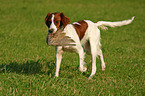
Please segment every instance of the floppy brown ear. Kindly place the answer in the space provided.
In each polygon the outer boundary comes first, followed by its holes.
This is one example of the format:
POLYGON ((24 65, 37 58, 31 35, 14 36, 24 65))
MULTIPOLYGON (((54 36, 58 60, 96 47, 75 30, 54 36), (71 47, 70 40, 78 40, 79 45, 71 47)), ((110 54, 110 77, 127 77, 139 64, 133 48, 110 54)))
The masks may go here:
POLYGON ((45 24, 46 22, 47 21, 49 17, 52 13, 48 13, 45 18, 45 24))
POLYGON ((68 23, 69 25, 70 21, 68 17, 63 14, 65 13, 61 13, 62 25, 65 27, 68 23))

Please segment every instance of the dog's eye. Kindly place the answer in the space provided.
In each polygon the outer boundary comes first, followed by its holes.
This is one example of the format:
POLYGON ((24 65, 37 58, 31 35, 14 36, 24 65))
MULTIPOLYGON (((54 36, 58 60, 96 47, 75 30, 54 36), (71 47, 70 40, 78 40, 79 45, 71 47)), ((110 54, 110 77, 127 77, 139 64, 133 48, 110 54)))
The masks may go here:
POLYGON ((51 24, 51 21, 48 21, 49 24, 51 24))
POLYGON ((59 21, 55 21, 56 25, 59 21))

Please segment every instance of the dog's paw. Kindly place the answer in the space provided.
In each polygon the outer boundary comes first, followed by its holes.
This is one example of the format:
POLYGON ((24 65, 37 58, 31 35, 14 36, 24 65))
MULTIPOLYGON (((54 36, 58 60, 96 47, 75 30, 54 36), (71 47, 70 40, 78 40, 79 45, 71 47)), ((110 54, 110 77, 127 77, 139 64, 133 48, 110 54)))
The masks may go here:
POLYGON ((102 71, 105 71, 105 66, 102 66, 102 71))
POLYGON ((55 74, 55 77, 59 77, 59 74, 55 74))
POLYGON ((105 67, 106 67, 104 62, 102 65, 102 71, 105 71, 105 67))
POLYGON ((90 76, 89 75, 88 80, 91 80, 92 78, 92 76, 90 76))
POLYGON ((103 70, 101 71, 105 71, 105 67, 101 69, 103 70))
POLYGON ((79 71, 84 72, 88 71, 87 70, 87 68, 86 67, 80 68, 82 67, 79 67, 79 71))

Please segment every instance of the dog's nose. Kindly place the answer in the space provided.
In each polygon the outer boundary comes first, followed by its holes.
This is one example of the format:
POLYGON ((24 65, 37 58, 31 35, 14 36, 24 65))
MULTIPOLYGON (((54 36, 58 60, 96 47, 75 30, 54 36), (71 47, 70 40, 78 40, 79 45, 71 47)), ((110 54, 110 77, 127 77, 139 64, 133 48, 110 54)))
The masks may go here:
POLYGON ((49 29, 48 31, 49 33, 53 33, 54 29, 49 29))

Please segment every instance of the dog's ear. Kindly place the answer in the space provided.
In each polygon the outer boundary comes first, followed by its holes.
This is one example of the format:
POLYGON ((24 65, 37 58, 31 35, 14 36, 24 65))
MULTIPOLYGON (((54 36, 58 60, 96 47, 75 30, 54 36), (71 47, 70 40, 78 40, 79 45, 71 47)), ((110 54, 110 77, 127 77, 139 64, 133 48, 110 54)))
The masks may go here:
POLYGON ((45 18, 45 24, 46 22, 47 21, 49 17, 52 13, 48 13, 45 18))
POLYGON ((52 13, 48 13, 45 18, 45 23, 49 28, 50 26, 50 21, 49 23, 48 19, 52 18, 50 17, 52 13))
POLYGON ((65 13, 61 13, 61 18, 62 22, 61 20, 63 26, 65 27, 66 25, 70 23, 70 21, 68 17, 63 14, 65 13))

